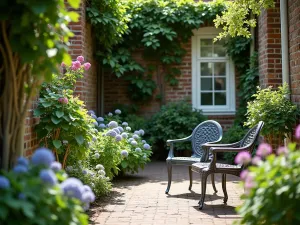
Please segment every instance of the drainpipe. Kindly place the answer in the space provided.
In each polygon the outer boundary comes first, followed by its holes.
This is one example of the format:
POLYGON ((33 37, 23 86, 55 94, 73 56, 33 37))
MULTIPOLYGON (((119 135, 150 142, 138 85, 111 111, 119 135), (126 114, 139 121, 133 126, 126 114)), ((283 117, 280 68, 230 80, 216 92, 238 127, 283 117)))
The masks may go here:
MULTIPOLYGON (((281 32, 281 41, 282 61, 282 82, 283 84, 286 83, 290 86, 290 82, 289 77, 290 73, 289 68, 289 58, 288 39, 288 23, 287 4, 287 0, 280 0, 280 12, 281 32)), ((290 96, 287 96, 287 98, 290 98, 290 96)))

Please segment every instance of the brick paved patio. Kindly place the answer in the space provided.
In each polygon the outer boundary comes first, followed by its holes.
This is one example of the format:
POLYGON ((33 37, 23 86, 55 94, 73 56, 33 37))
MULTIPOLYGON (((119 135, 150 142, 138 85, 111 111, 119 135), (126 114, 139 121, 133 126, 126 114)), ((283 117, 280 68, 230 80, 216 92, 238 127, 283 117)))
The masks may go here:
POLYGON ((239 178, 232 176, 228 176, 227 188, 229 196, 227 206, 222 203, 223 196, 219 174, 216 177, 216 185, 218 190, 218 194, 213 194, 211 183, 208 184, 205 205, 203 210, 199 211, 197 205, 201 192, 199 175, 194 172, 194 184, 191 192, 188 189, 188 171, 187 167, 178 166, 173 168, 173 180, 169 195, 164 194, 167 184, 167 171, 165 162, 152 162, 146 166, 146 169, 135 175, 130 175, 114 181, 114 187, 110 197, 107 197, 96 203, 90 212, 91 220, 90 224, 125 225, 153 225, 166 224, 173 225, 200 224, 204 225, 223 224, 221 225, 230 224, 239 217, 236 213, 234 208, 242 203, 239 197, 243 190, 239 183, 239 178))

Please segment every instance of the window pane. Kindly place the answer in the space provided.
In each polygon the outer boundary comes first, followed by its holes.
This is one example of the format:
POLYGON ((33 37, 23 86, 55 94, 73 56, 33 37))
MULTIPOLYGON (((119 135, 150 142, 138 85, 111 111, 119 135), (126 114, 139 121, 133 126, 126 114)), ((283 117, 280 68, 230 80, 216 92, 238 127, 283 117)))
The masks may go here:
POLYGON ((215 81, 215 90, 226 90, 226 78, 216 78, 214 79, 215 81))
POLYGON ((212 78, 201 78, 201 90, 212 90, 212 78))
POLYGON ((212 40, 213 39, 201 39, 201 47, 210 45, 211 47, 213 43, 212 40))
POLYGON ((201 93, 201 105, 211 105, 213 104, 212 99, 212 95, 213 97, 212 93, 201 93))
POLYGON ((201 57, 212 57, 212 46, 208 47, 201 47, 201 57))
POLYGON ((222 39, 217 41, 213 44, 218 45, 223 47, 225 43, 224 39, 222 39))
POLYGON ((224 47, 219 46, 215 46, 214 49, 214 57, 225 57, 226 56, 226 52, 224 47))
POLYGON ((212 76, 212 63, 200 63, 201 72, 201 76, 212 76))
POLYGON ((216 62, 218 63, 214 63, 214 75, 217 76, 226 76, 226 63, 224 62, 216 62))
POLYGON ((226 105, 226 93, 224 92, 220 93, 219 91, 219 93, 215 93, 215 105, 226 105))

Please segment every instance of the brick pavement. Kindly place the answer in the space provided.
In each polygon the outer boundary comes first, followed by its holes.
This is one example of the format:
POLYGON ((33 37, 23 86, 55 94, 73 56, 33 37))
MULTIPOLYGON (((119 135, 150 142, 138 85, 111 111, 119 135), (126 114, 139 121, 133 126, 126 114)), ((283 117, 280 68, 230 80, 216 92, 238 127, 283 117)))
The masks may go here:
POLYGON ((201 189, 199 174, 194 173, 194 181, 192 191, 188 190, 189 183, 188 178, 188 167, 178 166, 173 167, 173 181, 170 190, 169 195, 164 194, 167 184, 167 171, 165 162, 150 162, 146 168, 135 175, 129 175, 114 181, 114 187, 110 196, 99 200, 92 208, 90 212, 90 225, 102 224, 109 225, 158 225, 162 224, 175 225, 199 224, 204 225, 215 225, 220 224, 224 225, 231 224, 240 217, 236 213, 234 208, 242 203, 239 197, 243 192, 242 188, 239 184, 239 178, 232 176, 228 176, 227 189, 229 197, 227 205, 223 205, 223 195, 221 186, 220 175, 216 175, 216 185, 218 193, 213 195, 213 191, 209 177, 208 180, 207 193, 204 208, 200 211, 197 204, 200 197, 201 189))

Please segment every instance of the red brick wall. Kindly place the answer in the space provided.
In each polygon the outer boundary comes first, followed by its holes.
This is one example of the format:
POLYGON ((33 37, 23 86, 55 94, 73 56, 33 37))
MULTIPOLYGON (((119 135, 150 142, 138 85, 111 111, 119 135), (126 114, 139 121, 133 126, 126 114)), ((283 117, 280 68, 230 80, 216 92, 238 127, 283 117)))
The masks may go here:
POLYGON ((288 7, 289 35, 289 47, 290 75, 291 98, 292 101, 300 106, 300 16, 299 18, 300 10, 300 0, 289 0, 288 3, 288 7))
POLYGON ((260 83, 261 87, 266 87, 271 85, 275 87, 282 84, 282 80, 281 57, 281 44, 280 21, 280 0, 275 0, 275 8, 270 9, 263 11, 261 15, 258 20, 258 35, 259 57, 259 63, 260 83))

